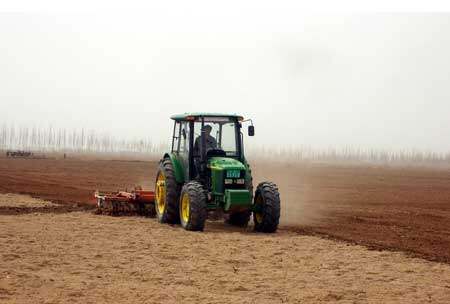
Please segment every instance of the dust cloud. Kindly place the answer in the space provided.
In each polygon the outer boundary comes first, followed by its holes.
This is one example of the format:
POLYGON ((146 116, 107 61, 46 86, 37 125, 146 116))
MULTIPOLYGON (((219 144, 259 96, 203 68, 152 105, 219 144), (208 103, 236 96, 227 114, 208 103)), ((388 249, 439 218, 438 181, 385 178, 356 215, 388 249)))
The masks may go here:
POLYGON ((281 213, 280 224, 289 226, 308 225, 313 225, 319 222, 326 214, 321 205, 314 203, 320 199, 320 193, 314 192, 314 184, 308 176, 308 165, 304 164, 295 164, 283 162, 264 162, 260 160, 256 160, 252 166, 252 172, 254 180, 254 190, 261 181, 270 181, 276 183, 279 189, 281 202, 281 213))

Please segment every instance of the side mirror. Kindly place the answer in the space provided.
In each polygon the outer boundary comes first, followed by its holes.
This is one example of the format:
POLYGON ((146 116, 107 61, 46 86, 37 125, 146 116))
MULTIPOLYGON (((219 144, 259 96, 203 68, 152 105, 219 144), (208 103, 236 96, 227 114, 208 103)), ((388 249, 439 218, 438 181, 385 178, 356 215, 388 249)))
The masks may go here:
POLYGON ((254 136, 255 132, 254 127, 255 126, 251 125, 249 126, 248 127, 248 136, 254 136))

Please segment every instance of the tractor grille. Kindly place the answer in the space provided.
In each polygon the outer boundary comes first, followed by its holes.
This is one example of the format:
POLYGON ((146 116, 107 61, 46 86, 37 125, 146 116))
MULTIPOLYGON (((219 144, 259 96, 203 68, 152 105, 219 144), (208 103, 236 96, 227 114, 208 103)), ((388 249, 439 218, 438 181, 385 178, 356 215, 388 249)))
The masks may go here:
POLYGON ((240 184, 241 183, 237 183, 237 180, 245 180, 245 171, 243 170, 229 170, 225 172, 224 183, 225 189, 245 189, 245 182, 240 184), (225 182, 228 180, 229 182, 231 179, 232 183, 229 183, 225 182))
POLYGON ((245 186, 245 182, 242 184, 237 184, 236 180, 245 178, 245 170, 235 170, 240 174, 235 174, 234 172, 232 176, 239 176, 236 178, 230 178, 226 177, 231 175, 226 174, 232 170, 224 171, 216 170, 212 170, 211 172, 212 176, 211 177, 214 182, 211 186, 213 192, 218 193, 224 193, 225 188, 226 189, 246 189, 245 186), (226 182, 232 179, 232 183, 226 182))
POLYGON ((225 184, 225 189, 246 189, 245 184, 227 184, 226 186, 225 184))

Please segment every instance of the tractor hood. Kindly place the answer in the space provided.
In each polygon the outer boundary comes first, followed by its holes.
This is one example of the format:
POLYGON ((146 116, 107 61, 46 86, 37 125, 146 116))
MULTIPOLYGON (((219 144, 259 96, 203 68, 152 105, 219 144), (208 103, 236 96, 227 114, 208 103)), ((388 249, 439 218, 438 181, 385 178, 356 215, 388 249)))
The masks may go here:
POLYGON ((219 170, 244 170, 246 169, 244 165, 239 161, 235 159, 231 158, 223 157, 213 157, 209 159, 208 163, 208 167, 212 169, 219 170))

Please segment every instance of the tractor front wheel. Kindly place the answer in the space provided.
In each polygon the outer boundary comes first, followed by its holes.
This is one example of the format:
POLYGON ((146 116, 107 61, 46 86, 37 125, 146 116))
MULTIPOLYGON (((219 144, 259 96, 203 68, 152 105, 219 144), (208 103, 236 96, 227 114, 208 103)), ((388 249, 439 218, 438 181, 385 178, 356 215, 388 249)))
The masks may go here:
POLYGON ((278 188, 274 183, 268 182, 263 182, 258 185, 255 193, 254 202, 254 209, 253 213, 254 225, 255 230, 260 232, 271 233, 276 232, 279 224, 280 212, 280 197, 279 193, 278 188))
POLYGON ((201 184, 195 181, 192 181, 185 184, 181 190, 179 210, 180 220, 182 227, 187 230, 194 231, 203 231, 207 215, 206 197, 205 192, 201 184))

